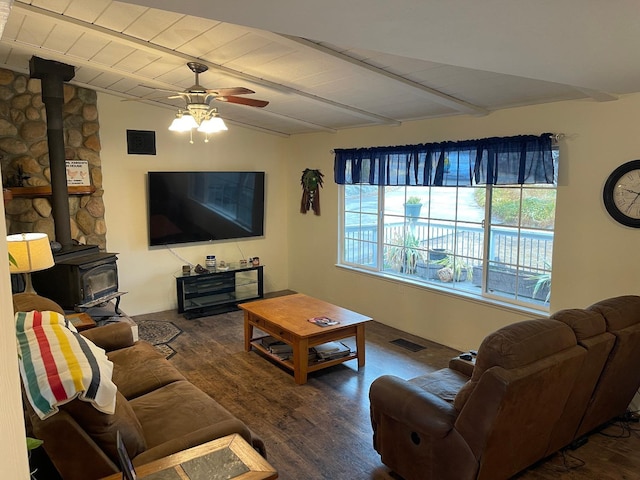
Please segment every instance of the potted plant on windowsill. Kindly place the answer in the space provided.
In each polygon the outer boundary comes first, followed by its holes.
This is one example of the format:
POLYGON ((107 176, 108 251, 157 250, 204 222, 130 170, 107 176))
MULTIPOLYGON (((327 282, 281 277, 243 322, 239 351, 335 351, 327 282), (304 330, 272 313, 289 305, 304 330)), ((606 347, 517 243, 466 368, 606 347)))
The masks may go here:
POLYGON ((414 196, 409 196, 404 204, 405 216, 411 219, 414 219, 419 217, 422 205, 422 201, 420 197, 414 196))

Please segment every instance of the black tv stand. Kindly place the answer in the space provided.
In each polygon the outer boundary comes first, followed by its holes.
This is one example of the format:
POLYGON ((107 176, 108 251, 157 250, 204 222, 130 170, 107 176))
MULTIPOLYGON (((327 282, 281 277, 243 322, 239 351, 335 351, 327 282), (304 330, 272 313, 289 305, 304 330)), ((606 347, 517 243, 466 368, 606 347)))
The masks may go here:
POLYGON ((259 265, 222 271, 216 270, 207 273, 176 276, 178 310, 185 318, 190 319, 236 310, 238 303, 254 299, 263 298, 263 266, 259 265))

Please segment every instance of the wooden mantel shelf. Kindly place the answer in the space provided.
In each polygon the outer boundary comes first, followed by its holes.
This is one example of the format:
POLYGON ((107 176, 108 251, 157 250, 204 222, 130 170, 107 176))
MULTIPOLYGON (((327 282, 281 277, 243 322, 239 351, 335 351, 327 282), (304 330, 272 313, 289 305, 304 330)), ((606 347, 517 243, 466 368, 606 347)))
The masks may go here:
MULTIPOLYGON (((25 187, 8 187, 13 197, 37 197, 52 196, 52 189, 50 184, 45 186, 25 187)), ((68 195, 88 195, 94 193, 96 189, 94 186, 68 186, 68 195)))

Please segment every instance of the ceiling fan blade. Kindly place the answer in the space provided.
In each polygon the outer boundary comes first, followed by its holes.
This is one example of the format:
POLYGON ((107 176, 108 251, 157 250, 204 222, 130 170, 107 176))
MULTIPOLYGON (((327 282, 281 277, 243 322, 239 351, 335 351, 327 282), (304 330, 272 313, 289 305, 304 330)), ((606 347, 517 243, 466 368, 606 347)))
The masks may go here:
POLYGON ((218 96, 243 95, 246 94, 251 94, 255 93, 254 91, 243 87, 235 87, 231 88, 209 89, 206 89, 206 93, 211 94, 218 96))
POLYGON ((144 97, 134 98, 122 99, 121 101, 125 102, 128 101, 139 101, 152 100, 150 101, 164 99, 182 98, 184 98, 178 95, 174 96, 161 95, 159 96, 144 97))
POLYGON ((247 98, 232 96, 222 96, 218 97, 215 97, 215 100, 231 103, 244 105, 262 108, 269 104, 268 101, 252 99, 253 98, 247 98))
POLYGON ((173 93, 175 94, 182 93, 182 91, 178 90, 166 89, 158 87, 156 87, 140 84, 139 86, 153 90, 159 91, 160 92, 164 92, 173 93))

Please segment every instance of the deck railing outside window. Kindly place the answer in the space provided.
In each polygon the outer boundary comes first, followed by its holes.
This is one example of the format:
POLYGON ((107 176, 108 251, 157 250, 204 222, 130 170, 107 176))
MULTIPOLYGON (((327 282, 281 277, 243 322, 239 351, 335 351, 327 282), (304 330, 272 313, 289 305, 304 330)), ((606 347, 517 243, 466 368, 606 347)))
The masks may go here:
MULTIPOLYGON (((415 268, 401 272, 385 262, 382 272, 429 284, 438 285, 479 294, 481 290, 484 240, 484 229, 480 226, 460 227, 456 228, 444 222, 418 222, 410 226, 400 223, 393 225, 385 225, 384 231, 385 245, 390 245, 391 240, 408 228, 419 242, 415 249, 419 255, 415 268), (438 278, 438 273, 444 266, 442 261, 443 257, 455 251, 461 262, 472 269, 471 275, 465 274, 451 280, 438 278)), ((508 228, 494 227, 492 232, 491 250, 488 256, 491 265, 488 275, 488 291, 511 298, 516 295, 526 301, 544 304, 548 294, 548 285, 536 289, 536 285, 543 276, 549 273, 553 249, 553 232, 531 230, 518 232, 508 228)), ((374 267, 379 256, 377 226, 348 226, 344 230, 344 245, 343 256, 345 264, 374 267)))

